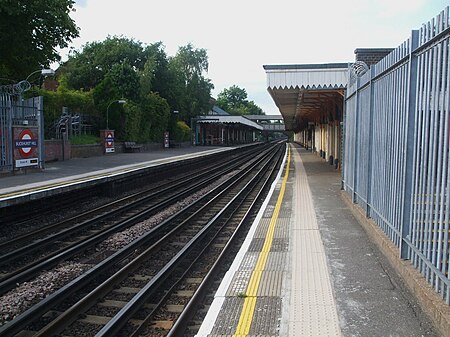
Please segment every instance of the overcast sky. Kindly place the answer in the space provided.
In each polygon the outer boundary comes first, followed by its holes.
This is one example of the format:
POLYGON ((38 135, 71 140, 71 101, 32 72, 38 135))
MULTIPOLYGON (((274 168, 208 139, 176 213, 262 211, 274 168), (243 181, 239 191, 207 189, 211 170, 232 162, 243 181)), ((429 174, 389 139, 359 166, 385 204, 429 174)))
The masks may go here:
MULTIPOLYGON (((169 56, 175 55, 178 47, 191 43, 197 48, 206 48, 209 59, 209 71, 207 75, 215 86, 212 96, 216 97, 223 89, 235 85, 246 89, 249 100, 252 100, 268 114, 280 114, 267 91, 265 73, 262 66, 266 64, 288 64, 353 62, 355 48, 383 48, 396 47, 408 38, 411 29, 416 29, 429 20, 450 4, 448 0, 281 0, 228 0, 224 1, 204 0, 76 0, 75 11, 71 15, 80 29, 80 37, 73 41, 72 47, 79 51, 86 42, 102 41, 108 36, 120 35, 140 41, 145 44, 162 41, 169 56)), ((63 60, 67 51, 62 51, 63 60)))

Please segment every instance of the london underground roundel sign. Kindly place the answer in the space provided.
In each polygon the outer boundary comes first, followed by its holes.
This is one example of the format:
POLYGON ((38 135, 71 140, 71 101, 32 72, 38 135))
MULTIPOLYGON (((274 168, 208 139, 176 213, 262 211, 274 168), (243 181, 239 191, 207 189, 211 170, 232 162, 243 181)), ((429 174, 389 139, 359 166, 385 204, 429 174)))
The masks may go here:
POLYGON ((16 141, 16 147, 18 148, 21 155, 26 158, 32 155, 33 151, 31 149, 37 147, 37 140, 33 139, 33 135, 31 131, 27 129, 26 129, 21 132, 19 136, 19 140, 16 141))

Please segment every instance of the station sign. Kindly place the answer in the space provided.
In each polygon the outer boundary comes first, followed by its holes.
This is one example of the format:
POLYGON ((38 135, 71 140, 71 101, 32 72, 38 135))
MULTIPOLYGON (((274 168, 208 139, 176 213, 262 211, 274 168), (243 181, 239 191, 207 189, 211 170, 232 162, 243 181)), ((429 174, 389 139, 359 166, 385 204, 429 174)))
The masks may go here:
POLYGON ((169 142, 169 132, 167 131, 165 132, 164 133, 164 139, 163 144, 164 142, 164 148, 169 148, 170 143, 169 142))
POLYGON ((14 153, 15 167, 19 168, 33 166, 38 166, 39 162, 38 157, 38 144, 37 129, 25 128, 27 129, 19 128, 14 128, 14 153))
POLYGON ((100 135, 102 140, 102 144, 104 148, 104 152, 105 154, 110 153, 114 153, 115 151, 115 143, 114 145, 115 139, 114 134, 114 130, 100 130, 100 135))
POLYGON ((106 153, 110 153, 115 152, 114 141, 114 136, 112 131, 108 131, 106 134, 105 141, 105 151, 106 153))

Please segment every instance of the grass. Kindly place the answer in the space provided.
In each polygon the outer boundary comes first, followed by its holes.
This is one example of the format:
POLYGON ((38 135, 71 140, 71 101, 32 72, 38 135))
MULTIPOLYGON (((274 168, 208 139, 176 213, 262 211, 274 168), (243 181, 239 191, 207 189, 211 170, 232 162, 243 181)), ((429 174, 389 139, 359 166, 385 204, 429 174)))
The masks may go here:
POLYGON ((86 135, 88 134, 84 135, 81 135, 72 137, 70 140, 73 145, 82 145, 93 144, 97 144, 100 142, 100 138, 98 136, 90 135, 86 135))

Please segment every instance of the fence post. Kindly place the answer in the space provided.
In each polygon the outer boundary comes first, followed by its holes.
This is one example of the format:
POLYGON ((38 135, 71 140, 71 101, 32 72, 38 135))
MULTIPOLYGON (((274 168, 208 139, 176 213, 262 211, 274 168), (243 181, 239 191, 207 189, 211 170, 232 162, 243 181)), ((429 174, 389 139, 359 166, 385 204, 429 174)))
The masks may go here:
POLYGON ((39 140, 38 144, 39 148, 39 168, 43 169, 44 167, 45 159, 44 128, 44 119, 43 100, 43 96, 39 96, 37 99, 38 101, 37 114, 38 128, 39 140))
POLYGON ((418 46, 419 38, 419 30, 413 30, 411 34, 411 40, 409 60, 409 77, 408 98, 407 119, 406 140, 405 159, 406 163, 404 166, 404 186, 402 198, 403 200, 403 206, 401 218, 401 228, 400 255, 400 259, 408 259, 408 245, 405 241, 405 239, 409 239, 409 234, 411 225, 412 213, 412 201, 414 197, 412 194, 413 186, 413 179, 414 163, 413 163, 416 134, 415 121, 416 117, 417 83, 418 62, 417 57, 414 53, 418 46), (409 161, 412 165, 407 165, 409 161))
POLYGON ((372 80, 375 75, 375 71, 374 67, 369 68, 370 73, 369 88, 370 92, 369 111, 369 136, 368 134, 369 140, 368 148, 367 177, 367 187, 366 192, 367 190, 366 205, 366 217, 369 218, 370 216, 370 206, 372 198, 371 198, 372 166, 373 132, 373 127, 374 123, 373 118, 374 112, 374 86, 372 80))
POLYGON ((357 160, 358 154, 357 147, 359 132, 358 134, 359 122, 358 124, 359 118, 358 119, 359 113, 359 95, 360 83, 360 79, 358 76, 356 79, 355 106, 354 127, 354 153, 353 172, 354 170, 353 179, 353 189, 352 202, 356 204, 356 195, 357 195, 356 191, 358 179, 357 178, 357 160))

